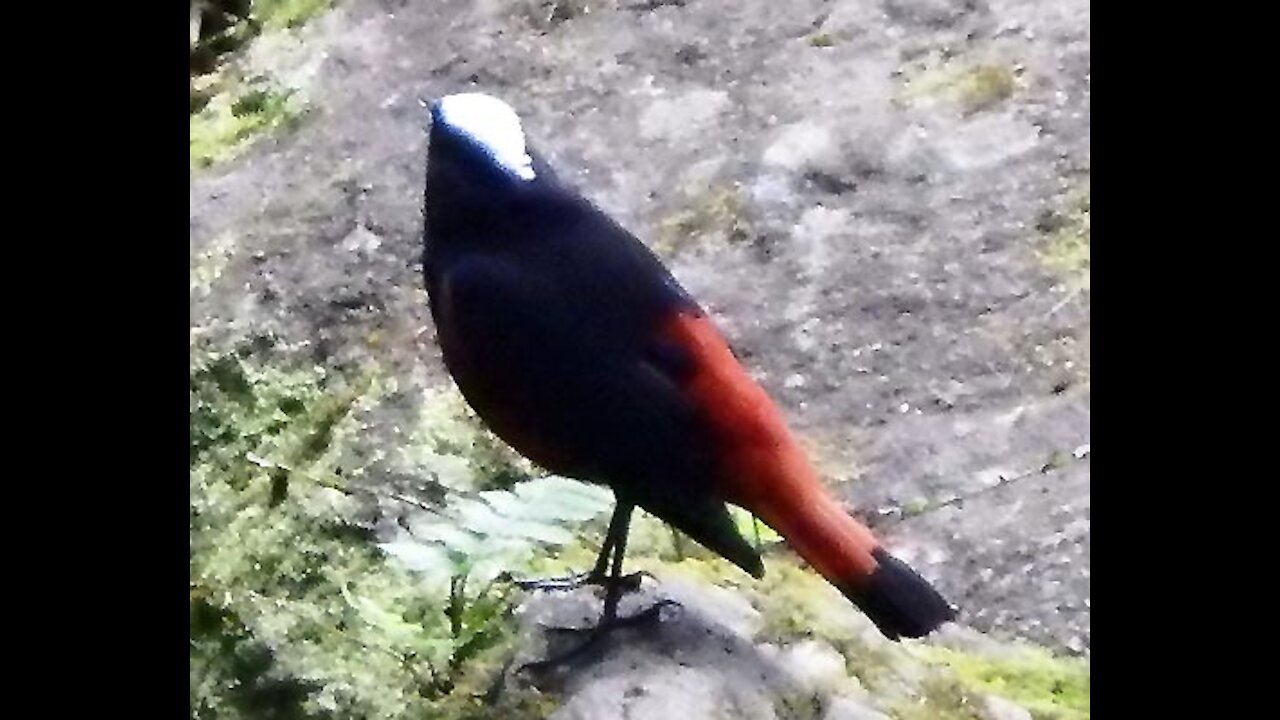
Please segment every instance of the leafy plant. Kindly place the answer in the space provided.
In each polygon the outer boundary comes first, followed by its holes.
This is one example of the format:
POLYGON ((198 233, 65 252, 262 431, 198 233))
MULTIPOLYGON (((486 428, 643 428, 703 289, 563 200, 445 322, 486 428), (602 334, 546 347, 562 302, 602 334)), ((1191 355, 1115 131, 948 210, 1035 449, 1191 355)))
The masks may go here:
POLYGON ((484 432, 445 394, 428 395, 425 412, 435 431, 414 436, 423 445, 408 453, 424 476, 453 479, 442 495, 418 502, 401 533, 378 544, 371 529, 360 521, 371 477, 350 481, 362 469, 344 467, 345 450, 363 430, 363 416, 379 402, 386 385, 374 374, 352 381, 312 367, 269 367, 247 352, 202 354, 191 370, 191 711, 193 718, 309 718, 420 717, 443 702, 459 704, 459 682, 472 689, 511 637, 510 588, 502 573, 529 567, 534 560, 578 541, 573 526, 596 519, 612 506, 608 491, 556 477, 534 478, 505 489, 491 489, 496 475, 518 475, 483 438, 484 432), (465 467, 463 473, 438 472, 449 465, 465 467))

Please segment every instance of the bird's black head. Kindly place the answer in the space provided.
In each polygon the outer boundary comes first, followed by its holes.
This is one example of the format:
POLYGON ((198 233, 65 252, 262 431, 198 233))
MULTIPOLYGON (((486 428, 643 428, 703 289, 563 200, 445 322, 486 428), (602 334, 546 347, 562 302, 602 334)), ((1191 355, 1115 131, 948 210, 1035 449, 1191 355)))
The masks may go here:
POLYGON ((427 237, 434 245, 465 243, 471 247, 527 234, 530 227, 546 227, 572 196, 559 187, 550 168, 528 144, 520 118, 506 102, 483 93, 462 93, 444 96, 431 103, 424 204, 427 237))
POLYGON ((482 93, 461 93, 441 97, 430 104, 430 128, 428 142, 428 193, 455 196, 459 193, 496 201, 525 192, 549 180, 550 170, 528 145, 520 118, 508 104, 498 98, 482 93))

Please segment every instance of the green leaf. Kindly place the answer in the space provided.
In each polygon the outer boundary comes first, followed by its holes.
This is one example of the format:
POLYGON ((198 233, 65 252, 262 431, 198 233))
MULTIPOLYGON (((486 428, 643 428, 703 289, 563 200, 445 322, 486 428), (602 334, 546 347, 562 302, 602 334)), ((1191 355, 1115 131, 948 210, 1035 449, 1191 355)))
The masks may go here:
POLYGON ((427 575, 433 578, 443 578, 446 583, 455 571, 455 565, 448 551, 440 546, 417 542, 407 538, 379 544, 379 548, 405 565, 410 570, 427 575))

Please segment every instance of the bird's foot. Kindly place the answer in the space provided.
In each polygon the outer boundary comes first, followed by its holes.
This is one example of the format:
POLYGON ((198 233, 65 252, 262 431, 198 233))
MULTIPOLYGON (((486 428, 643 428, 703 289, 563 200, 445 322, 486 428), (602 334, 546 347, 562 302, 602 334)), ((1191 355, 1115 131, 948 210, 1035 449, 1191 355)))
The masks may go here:
POLYGON ((607 576, 593 572, 584 572, 558 577, 516 579, 512 581, 516 586, 524 590, 541 590, 548 591, 576 589, 585 585, 601 585, 607 580, 607 576))
POLYGON ((587 633, 587 639, 571 649, 539 661, 523 664, 516 673, 529 673, 533 675, 540 675, 551 669, 564 666, 598 648, 609 633, 623 628, 643 626, 659 620, 663 607, 678 606, 676 600, 662 599, 647 608, 629 616, 606 618, 593 626, 585 627, 545 627, 546 631, 560 633, 587 633))
POLYGON ((657 601, 645 609, 628 616, 616 616, 603 618, 595 625, 583 627, 557 626, 542 626, 547 632, 568 633, 588 633, 602 636, 618 629, 643 625, 658 620, 660 616, 662 608, 678 606, 678 601, 664 598, 657 601))

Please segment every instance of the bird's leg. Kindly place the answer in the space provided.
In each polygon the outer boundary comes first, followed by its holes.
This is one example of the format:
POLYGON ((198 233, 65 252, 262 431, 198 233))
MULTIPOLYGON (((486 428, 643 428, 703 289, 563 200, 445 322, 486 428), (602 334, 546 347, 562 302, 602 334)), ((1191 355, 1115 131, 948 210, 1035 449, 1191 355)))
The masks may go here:
MULTIPOLYGON (((588 638, 584 642, 568 651, 544 660, 523 665, 520 671, 539 671, 563 664, 595 648, 608 633, 619 628, 640 625, 658 619, 661 609, 676 603, 666 599, 660 600, 648 608, 633 615, 619 618, 617 614, 617 607, 632 578, 636 578, 635 585, 639 584, 639 572, 629 577, 621 574, 630 521, 634 506, 620 502, 611 524, 607 544, 612 543, 612 566, 610 574, 604 581, 606 592, 601 619, 593 628, 547 628, 562 632, 589 632, 588 638)), ((596 570, 603 572, 598 563, 596 570)))
POLYGON ((640 572, 626 577, 621 574, 629 530, 629 525, 632 511, 629 507, 616 542, 610 579, 606 586, 606 594, 601 619, 593 631, 593 635, 601 635, 615 628, 641 624, 656 619, 662 607, 674 604, 674 602, 666 599, 659 601, 650 607, 634 615, 621 618, 617 617, 617 607, 623 593, 627 591, 633 578, 638 588, 640 572))
MULTIPOLYGON (((602 617, 598 627, 610 624, 616 620, 617 607, 622 595, 622 578, 621 571, 626 548, 630 522, 633 512, 634 506, 627 504, 619 503, 614 520, 621 513, 623 517, 616 533, 612 532, 614 548, 611 571, 609 579, 605 586, 606 592, 602 617)), ((611 531, 614 531, 614 522, 611 520, 611 531)), ((596 570, 603 572, 603 568, 598 566, 596 570)))
POLYGON ((639 588, 643 573, 637 573, 624 577, 611 577, 606 574, 618 543, 619 535, 622 535, 624 545, 630 518, 634 506, 626 503, 618 502, 615 507, 600 553, 592 570, 586 573, 578 573, 563 577, 553 578, 514 580, 515 584, 524 590, 573 590, 584 585, 609 586, 616 583, 621 584, 626 591, 633 591, 639 588))

